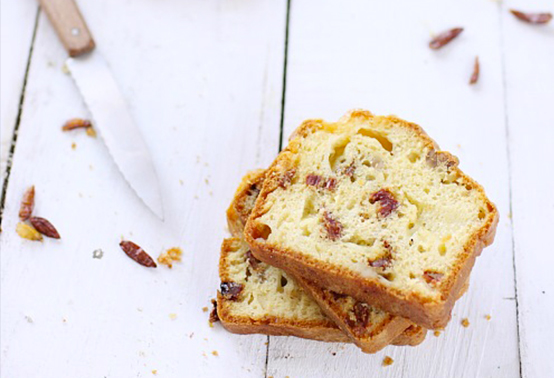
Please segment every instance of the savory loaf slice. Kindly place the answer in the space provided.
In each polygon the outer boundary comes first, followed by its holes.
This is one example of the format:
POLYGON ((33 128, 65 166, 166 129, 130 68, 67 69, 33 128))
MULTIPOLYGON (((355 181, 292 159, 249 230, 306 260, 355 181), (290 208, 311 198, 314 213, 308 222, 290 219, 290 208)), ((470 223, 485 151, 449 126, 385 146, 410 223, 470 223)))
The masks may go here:
MULTIPOLYGON (((390 315, 366 304, 358 302, 351 298, 321 289, 300 277, 296 277, 292 280, 299 284, 317 302, 320 307, 350 338, 357 345, 366 353, 374 353, 390 343, 397 345, 416 345, 422 342, 427 331, 416 325, 410 326, 410 322, 405 319, 390 315)), ((240 185, 227 212, 228 225, 234 236, 242 239, 245 224, 253 208, 256 199, 262 187, 265 176, 265 170, 257 170, 248 173, 242 180, 240 185)), ((262 263, 249 254, 248 260, 257 267, 262 263)))
POLYGON ((217 296, 217 314, 223 325, 230 332, 242 334, 261 333, 271 335, 289 335, 324 341, 343 342, 349 342, 348 337, 329 319, 322 312, 315 302, 303 292, 290 276, 281 270, 270 266, 255 259, 250 253, 248 245, 239 238, 224 239, 221 250, 220 263, 220 272, 221 284, 217 296))
POLYGON ((245 230, 245 237, 257 258, 298 276, 308 277, 318 286, 349 295, 428 328, 444 327, 450 318, 453 305, 468 277, 475 260, 485 246, 492 243, 498 218, 497 209, 487 198, 481 186, 463 173, 457 166, 458 160, 449 153, 441 151, 419 126, 393 117, 374 116, 366 111, 352 111, 336 123, 313 120, 304 122, 294 133, 287 148, 281 152, 267 172, 265 181, 245 230))

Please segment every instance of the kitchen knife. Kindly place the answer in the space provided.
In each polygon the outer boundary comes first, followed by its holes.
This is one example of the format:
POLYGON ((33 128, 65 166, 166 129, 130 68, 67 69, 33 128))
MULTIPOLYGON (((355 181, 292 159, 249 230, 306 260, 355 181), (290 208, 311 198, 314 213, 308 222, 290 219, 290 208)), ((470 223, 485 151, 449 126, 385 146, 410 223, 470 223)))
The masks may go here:
POLYGON ((47 14, 70 57, 66 64, 93 117, 94 125, 99 132, 117 166, 131 187, 147 206, 159 217, 163 220, 163 208, 156 173, 146 144, 139 130, 133 121, 131 115, 106 62, 95 49, 95 44, 91 34, 74 0, 39 0, 42 8, 47 14))

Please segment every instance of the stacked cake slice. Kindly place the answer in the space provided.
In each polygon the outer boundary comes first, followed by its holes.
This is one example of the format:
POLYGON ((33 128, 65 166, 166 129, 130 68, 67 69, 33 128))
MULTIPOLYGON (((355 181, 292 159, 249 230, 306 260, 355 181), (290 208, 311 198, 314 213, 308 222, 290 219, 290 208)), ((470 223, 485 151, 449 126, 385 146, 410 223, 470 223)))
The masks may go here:
POLYGON ((425 339, 426 329, 446 327, 455 301, 463 294, 475 259, 484 247, 492 242, 498 217, 496 209, 478 184, 460 171, 455 157, 441 150, 418 126, 393 117, 377 117, 365 111, 352 111, 336 123, 313 120, 304 122, 294 133, 287 148, 280 153, 268 170, 259 170, 246 174, 226 215, 233 238, 223 241, 220 263, 221 286, 218 293, 217 310, 223 325, 232 332, 296 336, 327 341, 352 341, 365 352, 373 353, 388 345, 417 345, 425 339))

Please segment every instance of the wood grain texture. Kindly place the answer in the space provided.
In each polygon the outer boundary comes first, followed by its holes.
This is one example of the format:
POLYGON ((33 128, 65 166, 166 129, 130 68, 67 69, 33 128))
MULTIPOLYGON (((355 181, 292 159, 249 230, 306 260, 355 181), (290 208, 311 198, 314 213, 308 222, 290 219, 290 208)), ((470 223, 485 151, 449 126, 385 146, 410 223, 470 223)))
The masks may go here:
POLYGON ((76 57, 91 51, 95 48, 95 43, 86 23, 81 13, 74 0, 39 0, 42 10, 47 14, 49 19, 52 24, 65 48, 71 57, 76 57))
POLYGON ((288 57, 284 137, 288 136, 301 121, 307 118, 321 118, 335 120, 350 108, 365 108, 377 114, 394 114, 419 124, 445 149, 459 156, 463 170, 482 184, 490 198, 498 205, 501 216, 495 243, 479 257, 472 275, 468 293, 456 304, 450 324, 438 338, 430 334, 421 346, 414 348, 389 347, 373 356, 364 355, 351 346, 330 345, 294 339, 270 339, 268 375, 312 377, 334 376, 355 377, 471 377, 518 377, 519 373, 511 234, 509 211, 509 176, 506 144, 499 10, 497 3, 473 0, 468 2, 442 1, 361 2, 357 1, 331 2, 292 2, 288 57), (457 26, 466 28, 459 37, 441 50, 433 51, 428 48, 431 32, 436 33, 457 26), (481 62, 481 79, 475 86, 467 85, 476 54, 481 62), (381 367, 382 359, 387 354, 396 361, 389 367, 381 367), (470 327, 464 328, 460 323, 463 318, 469 318, 470 327), (489 322, 484 318, 487 313, 493 317, 489 322))
POLYGON ((79 2, 83 12, 107 61, 152 152, 168 210, 163 224, 142 205, 120 175, 101 140, 88 137, 83 130, 63 133, 60 126, 71 117, 90 117, 71 79, 61 68, 67 56, 48 20, 41 14, 14 162, 0 237, 2 256, 0 263, 2 308, 1 325, 2 375, 18 377, 150 377, 154 368, 161 377, 259 377, 264 375, 267 336, 234 336, 217 325, 211 329, 202 307, 209 306, 218 285, 217 264, 220 244, 225 234, 225 210, 242 175, 248 169, 269 164, 278 150, 284 36, 285 2, 270 0, 210 2, 186 1, 112 1, 79 2), (38 243, 20 239, 14 232, 20 197, 29 184, 36 185, 36 214, 53 222, 63 239, 38 243), (121 237, 135 241, 154 257, 167 247, 178 246, 183 249, 183 262, 168 268, 147 269, 130 260, 118 247, 121 237), (103 249, 103 259, 93 259, 93 250, 103 249))
POLYGON ((514 231, 516 272, 522 371, 524 377, 554 377, 554 361, 551 357, 551 343, 554 338, 554 328, 549 325, 554 317, 554 275, 550 272, 554 262, 554 248, 551 241, 554 230, 554 180, 553 173, 554 157, 551 152, 554 138, 554 24, 535 26, 521 22, 508 12, 510 8, 531 12, 554 12, 552 2, 511 0, 504 3, 502 23, 505 66, 507 120, 509 128, 509 136, 512 178, 512 214, 514 231))
POLYGON ((0 7, 0 96, 0 189, 4 182, 8 157, 14 129, 19 111, 19 106, 32 40, 38 8, 37 4, 31 0, 25 1, 1 0, 0 7))

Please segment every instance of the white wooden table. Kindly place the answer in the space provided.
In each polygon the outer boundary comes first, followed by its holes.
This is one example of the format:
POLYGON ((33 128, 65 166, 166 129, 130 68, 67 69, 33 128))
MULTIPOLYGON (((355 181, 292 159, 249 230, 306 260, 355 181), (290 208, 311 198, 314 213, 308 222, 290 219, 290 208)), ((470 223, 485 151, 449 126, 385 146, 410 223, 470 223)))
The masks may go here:
POLYGON ((62 133, 59 127, 70 117, 91 117, 70 77, 61 70, 66 54, 35 0, 1 0, 1 159, 2 163, 1 280, 1 377, 151 377, 155 369, 160 377, 553 377, 554 303, 554 154, 554 23, 539 28, 515 20, 508 8, 554 12, 554 3, 543 0, 465 0, 380 1, 328 0, 163 0, 78 1, 101 50, 111 67, 152 152, 163 193, 166 217, 161 223, 137 199, 117 171, 100 139, 88 138, 84 132, 62 133), (243 173, 250 169, 269 165, 288 135, 303 119, 318 117, 334 120, 355 106, 368 109, 377 114, 394 114, 422 125, 441 146, 459 156, 462 168, 481 183, 502 213, 495 242, 476 262, 469 291, 456 305, 450 326, 437 338, 431 333, 418 348, 388 347, 375 355, 365 355, 351 345, 321 343, 288 337, 234 336, 217 325, 210 329, 204 308, 218 287, 217 265, 220 242, 226 234, 224 212, 243 173), (20 198, 26 187, 35 184, 37 191, 36 213, 51 219, 62 235, 61 241, 32 242, 19 238, 14 231, 20 198), (141 245, 154 256, 167 247, 180 246, 184 251, 183 262, 172 268, 145 269, 127 258, 117 246, 122 236, 141 245), (458 39, 438 52, 426 47, 431 34, 457 25, 466 29, 458 39), (474 88, 467 84, 476 54, 481 60, 481 79, 474 88), (391 367, 380 366, 385 354, 395 359, 391 367), (103 259, 93 259, 95 249, 103 249, 103 259), (466 316, 472 324, 467 329, 459 324, 466 316))

